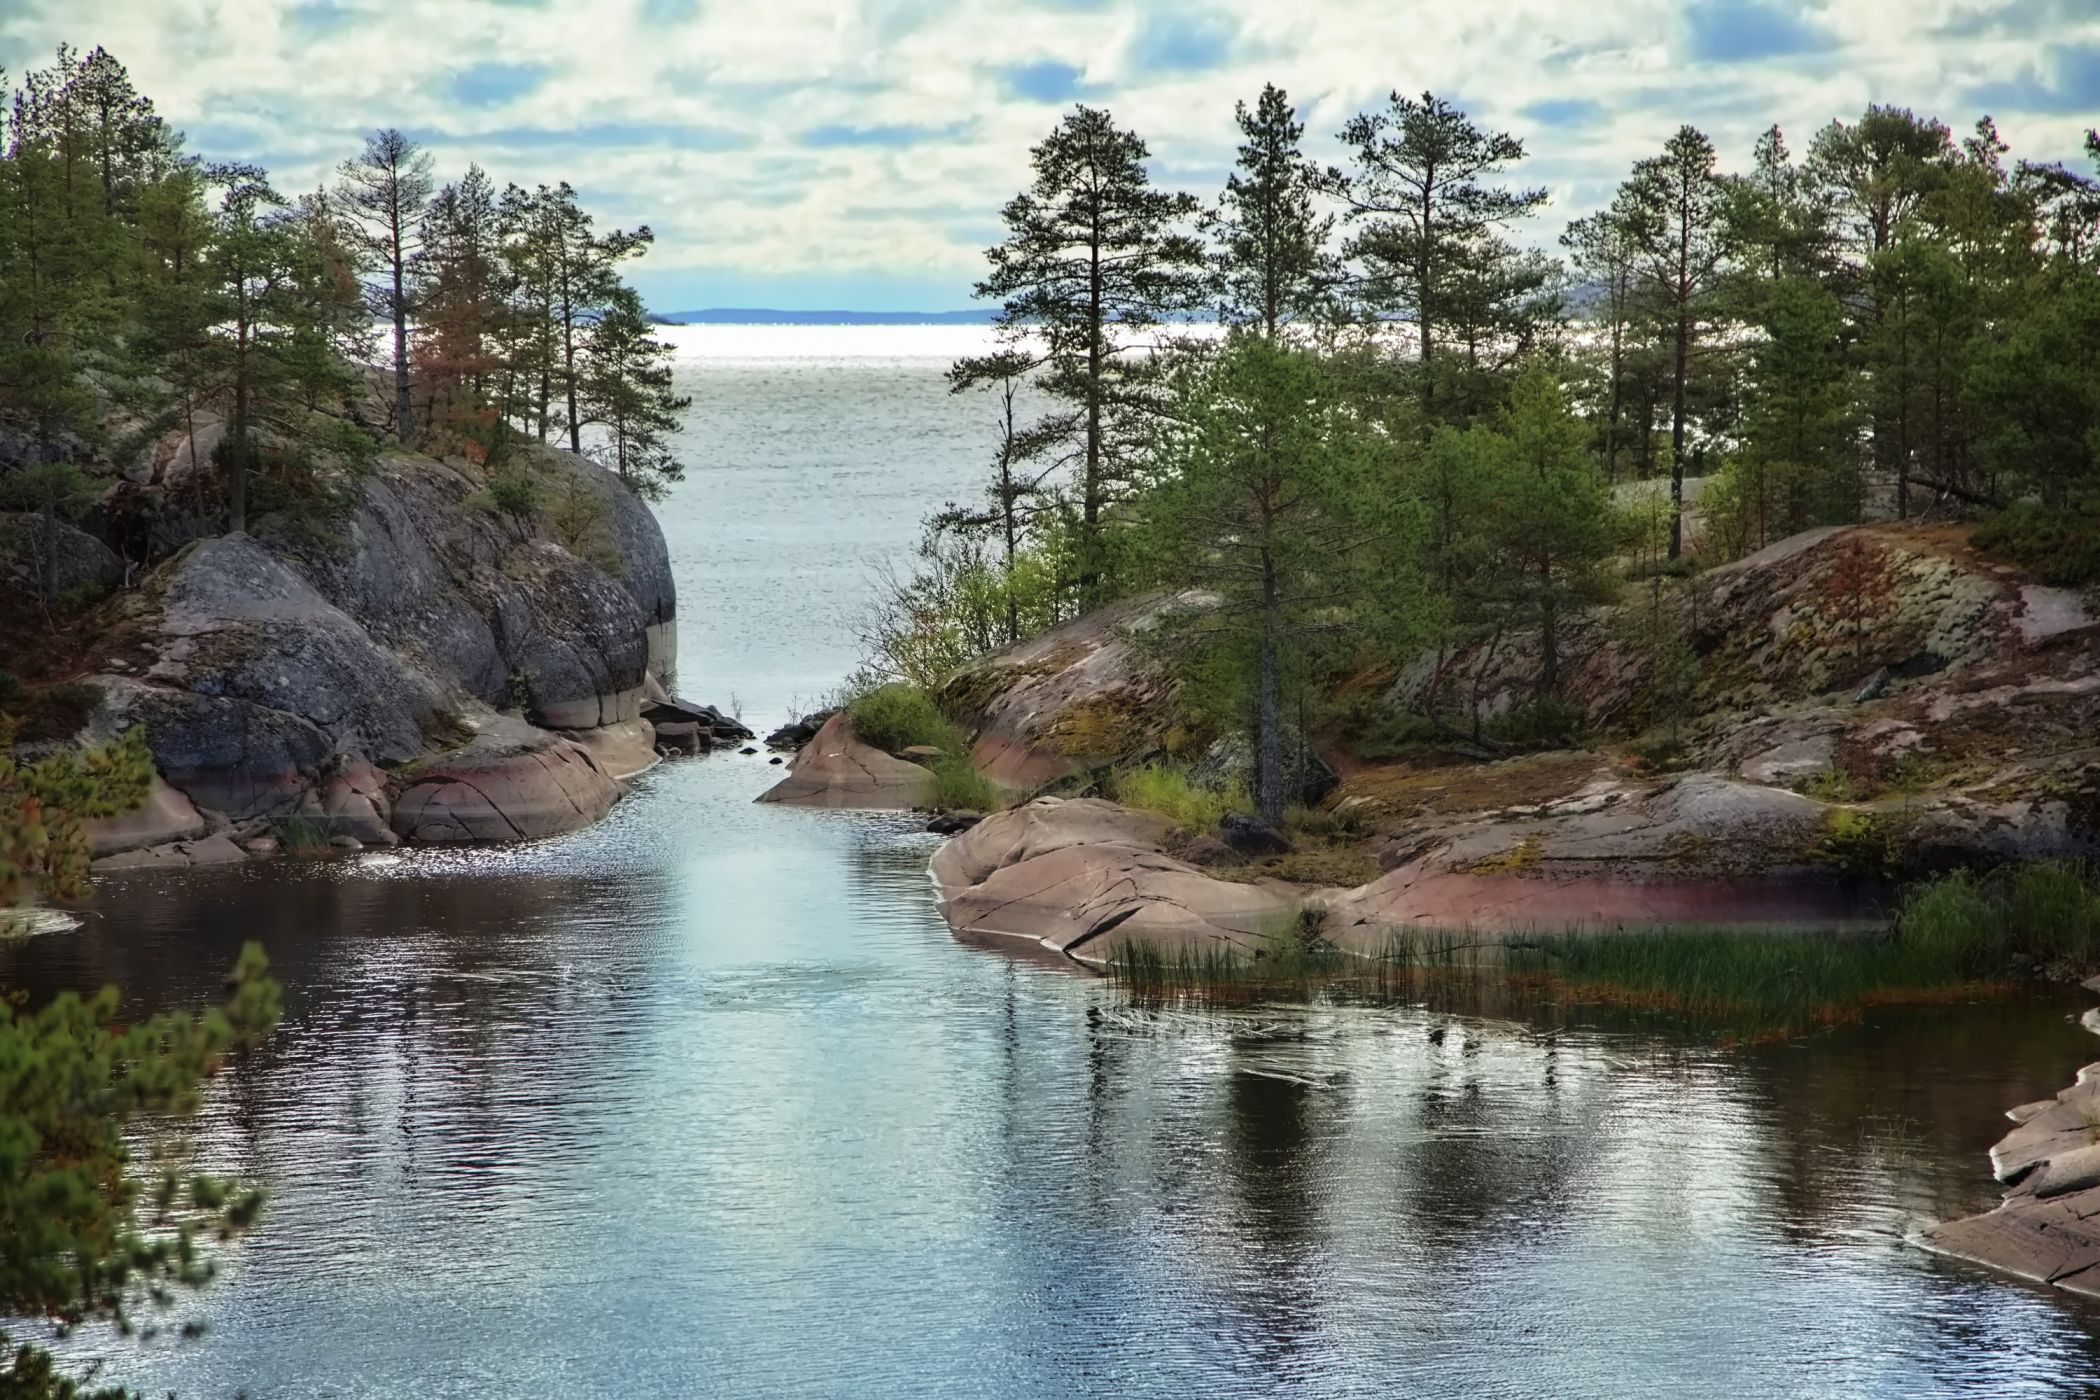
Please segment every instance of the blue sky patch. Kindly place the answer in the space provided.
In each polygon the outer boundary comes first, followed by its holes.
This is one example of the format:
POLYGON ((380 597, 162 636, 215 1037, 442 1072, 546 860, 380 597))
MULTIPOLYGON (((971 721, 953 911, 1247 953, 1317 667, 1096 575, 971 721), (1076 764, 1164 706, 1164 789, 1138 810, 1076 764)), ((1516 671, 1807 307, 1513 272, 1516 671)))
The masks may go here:
POLYGON ((1605 109, 1599 102, 1586 99, 1547 99, 1534 102, 1520 109, 1520 115, 1531 121, 1547 126, 1566 127, 1592 124, 1605 116, 1605 109))
POLYGON ((862 126, 845 124, 828 124, 807 129, 800 134, 801 144, 815 148, 866 147, 905 148, 957 138, 968 131, 969 123, 944 126, 904 124, 862 126))
POLYGON ((1070 64, 1054 60, 1044 60, 1003 69, 1001 74, 1005 88, 1014 96, 1029 101, 1048 103, 1061 103, 1075 99, 1088 91, 1081 70, 1070 64))
POLYGON ((1156 10, 1147 15, 1132 40, 1129 58, 1134 69, 1147 73, 1178 73, 1203 72, 1223 65, 1230 58, 1239 27, 1230 16, 1217 12, 1156 10))
POLYGON ((1819 51, 1830 45, 1829 36, 1784 5, 1757 0, 1750 3, 1736 3, 1732 0, 1708 0, 1687 12, 1691 57, 1700 62, 1752 61, 1819 51))
POLYGON ((545 64, 489 62, 471 66, 455 74, 451 85, 454 98, 463 103, 476 106, 497 106, 528 94, 543 84, 549 76, 550 68, 545 64))

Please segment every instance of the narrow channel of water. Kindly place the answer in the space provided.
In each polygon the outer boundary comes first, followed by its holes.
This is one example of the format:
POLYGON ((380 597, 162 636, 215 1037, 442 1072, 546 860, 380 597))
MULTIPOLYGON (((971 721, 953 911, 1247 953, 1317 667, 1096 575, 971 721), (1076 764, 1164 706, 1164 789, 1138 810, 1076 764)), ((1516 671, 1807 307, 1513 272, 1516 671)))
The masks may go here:
MULTIPOLYGON (((596 830, 522 849, 380 855, 104 881, 85 929, 0 946, 0 983, 46 991, 116 980, 140 1009, 210 998, 244 937, 263 938, 288 989, 284 1030, 220 1083, 197 1132, 208 1162, 270 1185, 265 1227, 228 1257, 228 1276, 185 1312, 210 1322, 203 1340, 125 1350, 113 1379, 186 1396, 1152 1396, 2080 1394, 2100 1385, 2094 1317, 2044 1293, 1935 1260, 1904 1242, 1918 1224, 1990 1203, 1984 1156, 2008 1105, 2054 1092, 2095 1049, 2067 1001, 1874 1013, 1870 1024, 1772 1049, 1724 1053, 1653 1034, 1502 1023, 1402 1008, 1265 1008, 1234 1014, 1135 1014, 1100 982, 952 940, 936 915, 924 868, 933 843, 908 819, 778 810, 749 801, 778 773, 760 757, 723 755, 661 767, 596 830)), ((735 683, 761 720, 838 667, 853 584, 836 570, 870 423, 845 415, 836 459, 795 466, 707 458, 667 515, 683 581, 690 692, 718 699, 735 683), (800 534, 784 522, 823 499, 825 524, 800 534)), ((874 414, 942 408, 935 360, 744 368, 732 391, 711 378, 720 441, 763 444, 767 380, 833 376, 874 414)), ((859 524, 876 541, 906 539, 918 507, 969 478, 969 443, 918 462, 908 491, 882 475, 859 524)))

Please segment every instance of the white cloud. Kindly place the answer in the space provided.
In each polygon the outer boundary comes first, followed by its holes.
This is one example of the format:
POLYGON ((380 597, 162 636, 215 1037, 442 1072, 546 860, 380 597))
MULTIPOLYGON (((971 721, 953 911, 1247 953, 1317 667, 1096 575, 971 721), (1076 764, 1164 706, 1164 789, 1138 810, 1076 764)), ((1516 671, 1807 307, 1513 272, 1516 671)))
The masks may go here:
MULTIPOLYGON (((1008 75, 1029 65, 1073 69, 1075 87, 1147 137, 1160 168, 1209 191, 1231 157, 1231 104, 1275 80, 1302 106, 1318 154, 1339 159, 1330 135, 1348 115, 1396 89, 1453 95, 1483 120, 1524 135, 1556 202, 1533 232, 1545 244, 1685 119, 1701 124, 1733 160, 1775 119, 1802 149, 1814 127, 1878 99, 1931 111, 1964 130, 1990 83, 2051 68, 2051 52, 2100 41, 2100 17, 2078 0, 1787 0, 1760 7, 1788 36, 1747 61, 1696 61, 1697 44, 1741 29, 1693 22, 1682 0, 1509 0, 1487 7, 1384 0, 739 0, 505 3, 476 0, 11 0, 0 24, 0 57, 17 71, 61 41, 106 45, 205 154, 266 160, 286 188, 309 187, 379 125, 425 133, 446 170, 477 159, 501 180, 574 182, 614 223, 650 222, 660 235, 641 278, 659 306, 860 292, 865 303, 964 302, 1000 206, 1025 179, 1025 150, 1055 122, 1057 106, 1014 98, 1008 75), (1523 111, 1549 101, 1564 124, 1546 126, 1523 111)), ((2017 155, 2066 158, 2091 119, 2058 109, 1997 113, 2017 155)))

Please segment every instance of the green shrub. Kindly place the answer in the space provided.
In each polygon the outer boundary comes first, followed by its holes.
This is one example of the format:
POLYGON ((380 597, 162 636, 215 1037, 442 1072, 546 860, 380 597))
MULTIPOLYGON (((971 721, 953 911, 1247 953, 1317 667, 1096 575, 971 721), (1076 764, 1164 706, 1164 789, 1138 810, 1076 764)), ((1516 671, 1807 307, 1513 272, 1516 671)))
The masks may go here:
POLYGON ((1919 969, 1941 979, 1955 978, 2002 961, 2004 927, 2002 912, 1981 881, 1966 871, 1956 871, 1909 891, 1898 919, 1898 940, 1919 969))
POLYGON ((991 812, 1007 806, 1005 791, 979 771, 966 755, 948 755, 934 763, 930 770, 934 779, 934 807, 944 811, 964 811, 991 812))
POLYGON ((1354 733, 1345 738, 1344 744, 1355 757, 1368 761, 1386 760, 1442 751, 1450 746, 1451 738, 1426 716, 1413 711, 1399 710, 1374 715, 1361 723, 1354 733))
POLYGON ((1847 770, 1835 764, 1831 764, 1805 777, 1798 790, 1804 795, 1819 801, 1836 804, 1853 802, 1859 796, 1855 783, 1847 770))
POLYGON ((2084 967, 2100 952, 2100 872, 2067 863, 2044 863, 2017 868, 2008 881, 2005 898, 2007 930, 2015 948, 2040 961, 2070 960, 2084 967))
POLYGON ((1586 713, 1580 705, 1556 698, 1542 696, 1526 702, 1491 720, 1483 726, 1483 733, 1489 738, 1514 749, 1536 751, 1577 747, 1584 736, 1586 713))
POLYGON ((2049 509, 2028 501, 1996 513, 1976 529, 1971 539, 1976 548, 2011 559, 2027 568, 2045 583, 2072 587, 2100 583, 2100 513, 2090 509, 2049 509))
POLYGON ((930 745, 954 756, 966 752, 966 743, 960 729, 940 709, 924 690, 900 682, 876 687, 852 699, 846 706, 856 734, 862 741, 892 754, 916 745, 930 745))
POLYGON ((1230 810, 1245 810, 1251 805, 1245 788, 1236 784, 1221 788, 1199 783, 1181 767, 1155 763, 1116 772, 1110 785, 1113 798, 1125 806, 1158 812, 1194 832, 1214 833, 1223 815, 1230 810))
POLYGON ((537 475, 521 465, 506 465, 491 476, 487 489, 488 500, 496 511, 515 520, 527 521, 537 518, 543 506, 543 486, 537 475))

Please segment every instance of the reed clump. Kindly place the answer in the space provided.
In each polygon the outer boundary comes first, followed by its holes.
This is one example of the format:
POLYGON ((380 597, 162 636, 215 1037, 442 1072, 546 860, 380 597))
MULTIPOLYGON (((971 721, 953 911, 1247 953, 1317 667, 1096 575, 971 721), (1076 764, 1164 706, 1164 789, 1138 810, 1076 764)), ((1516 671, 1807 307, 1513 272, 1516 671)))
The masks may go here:
POLYGON ((1913 889, 1888 929, 1863 933, 1686 928, 1485 938, 1460 930, 1425 930, 1396 935, 1374 955, 1345 955, 1320 937, 1316 915, 1270 935, 1252 956, 1224 947, 1167 951, 1135 945, 1120 951, 1109 972, 1137 998, 1232 1002, 1314 996, 1415 1003, 1492 996, 1496 1004, 1591 1005, 1666 1016, 1734 1040, 1764 1041, 1852 1021, 1873 1005, 1938 1003, 2012 994, 2023 981, 2061 980, 2100 965, 2100 870, 2071 862, 2013 867, 1985 877, 1958 871, 1913 889))

